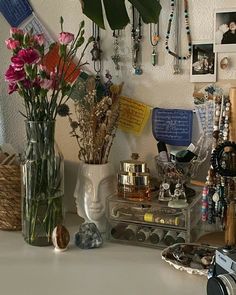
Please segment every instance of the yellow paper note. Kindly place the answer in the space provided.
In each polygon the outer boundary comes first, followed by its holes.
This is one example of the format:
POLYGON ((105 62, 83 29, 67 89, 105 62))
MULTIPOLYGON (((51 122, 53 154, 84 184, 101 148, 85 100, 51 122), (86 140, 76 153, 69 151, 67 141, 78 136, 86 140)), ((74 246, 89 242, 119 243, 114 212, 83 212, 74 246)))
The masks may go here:
POLYGON ((122 96, 120 98, 120 112, 119 123, 118 127, 122 130, 126 132, 135 133, 133 134, 139 135, 141 134, 145 126, 150 115, 150 107, 146 105, 128 97, 122 96))

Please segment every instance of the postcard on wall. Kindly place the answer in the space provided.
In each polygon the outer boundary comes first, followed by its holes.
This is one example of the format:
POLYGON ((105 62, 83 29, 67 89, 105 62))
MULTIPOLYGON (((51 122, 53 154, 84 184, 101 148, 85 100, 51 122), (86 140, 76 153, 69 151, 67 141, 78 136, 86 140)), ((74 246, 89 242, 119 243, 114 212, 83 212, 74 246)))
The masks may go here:
POLYGON ((236 52, 236 8, 231 8, 233 9, 224 9, 215 11, 214 28, 214 51, 217 52, 236 52))
POLYGON ((191 63, 190 72, 190 81, 193 82, 216 82, 217 62, 217 57, 215 53, 213 51, 213 43, 211 42, 207 42, 203 41, 205 42, 193 42, 192 49, 191 63))

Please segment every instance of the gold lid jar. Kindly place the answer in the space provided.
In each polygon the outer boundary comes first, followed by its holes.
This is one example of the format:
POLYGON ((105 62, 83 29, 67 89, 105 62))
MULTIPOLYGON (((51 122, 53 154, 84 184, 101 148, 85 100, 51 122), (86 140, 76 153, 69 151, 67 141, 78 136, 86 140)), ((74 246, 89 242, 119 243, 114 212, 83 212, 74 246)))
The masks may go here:
POLYGON ((139 156, 139 154, 137 153, 132 153, 131 158, 130 160, 125 160, 120 162, 120 170, 125 172, 140 173, 144 173, 148 172, 147 164, 145 162, 141 161, 138 160, 139 156))
POLYGON ((118 174, 118 196, 122 198, 131 199, 136 201, 139 200, 139 201, 150 200, 150 177, 149 170, 146 163, 141 161, 138 161, 139 155, 135 153, 132 153, 131 160, 121 161, 120 166, 121 171, 118 174))

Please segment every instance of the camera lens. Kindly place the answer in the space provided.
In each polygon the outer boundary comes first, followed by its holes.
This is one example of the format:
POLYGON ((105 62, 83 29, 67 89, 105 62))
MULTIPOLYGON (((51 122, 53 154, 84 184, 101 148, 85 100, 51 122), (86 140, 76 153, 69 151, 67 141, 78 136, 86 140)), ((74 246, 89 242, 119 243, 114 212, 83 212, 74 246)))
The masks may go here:
POLYGON ((233 272, 232 274, 219 275, 218 277, 213 277, 208 280, 207 287, 207 295, 236 295, 236 276, 233 272))

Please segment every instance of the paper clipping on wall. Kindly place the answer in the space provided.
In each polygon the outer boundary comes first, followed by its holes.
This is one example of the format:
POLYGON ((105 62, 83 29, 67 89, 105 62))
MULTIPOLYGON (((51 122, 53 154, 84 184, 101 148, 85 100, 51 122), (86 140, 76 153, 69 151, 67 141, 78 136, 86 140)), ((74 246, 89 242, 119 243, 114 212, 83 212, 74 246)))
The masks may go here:
POLYGON ((150 114, 150 107, 147 105, 139 102, 131 98, 125 96, 121 96, 120 99, 120 112, 119 123, 118 127, 122 130, 126 132, 132 133, 136 135, 140 135, 142 132, 149 118, 150 114))

